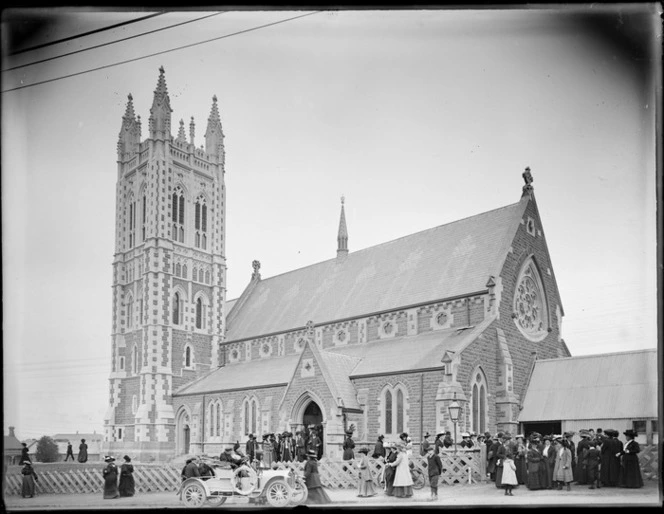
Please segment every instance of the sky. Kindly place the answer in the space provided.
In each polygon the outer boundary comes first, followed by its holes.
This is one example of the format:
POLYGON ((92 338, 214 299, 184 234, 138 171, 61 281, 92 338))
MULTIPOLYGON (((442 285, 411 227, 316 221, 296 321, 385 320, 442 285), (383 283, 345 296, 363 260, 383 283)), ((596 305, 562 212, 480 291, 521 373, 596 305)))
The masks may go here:
POLYGON ((164 67, 171 104, 173 136, 181 120, 195 119, 198 145, 202 144, 213 95, 217 96, 225 136, 227 205, 227 299, 237 298, 250 281, 253 260, 259 260, 264 278, 336 257, 341 195, 344 199, 351 252, 519 201, 525 166, 531 167, 535 194, 564 309, 563 336, 573 356, 657 347, 656 268, 656 113, 661 107, 661 79, 655 42, 661 35, 656 4, 596 5, 592 9, 573 5, 524 10, 495 8, 380 11, 172 11, 109 30, 71 37, 146 16, 155 12, 66 9, 2 11, 2 182, 4 430, 13 425, 20 439, 65 432, 101 432, 107 404, 111 354, 111 294, 118 136, 129 93, 142 120, 144 137, 160 66, 164 67))

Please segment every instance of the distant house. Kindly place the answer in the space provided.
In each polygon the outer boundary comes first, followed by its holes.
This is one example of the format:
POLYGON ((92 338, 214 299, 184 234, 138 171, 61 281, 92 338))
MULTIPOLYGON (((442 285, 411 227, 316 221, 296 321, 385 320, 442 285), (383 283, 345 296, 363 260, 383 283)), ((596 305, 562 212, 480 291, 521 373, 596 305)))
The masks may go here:
POLYGON ((81 443, 81 439, 85 439, 88 447, 88 461, 99 461, 103 459, 101 452, 101 444, 103 440, 103 434, 91 433, 80 433, 63 433, 52 436, 58 447, 61 460, 64 460, 66 456, 67 446, 68 442, 71 442, 73 448, 73 452, 76 459, 78 458, 79 450, 79 446, 81 443))
POLYGON ((5 465, 9 465, 20 464, 21 456, 23 447, 20 441, 16 437, 14 431, 16 427, 9 427, 9 435, 4 435, 3 456, 5 465))
POLYGON ((637 442, 641 444, 658 444, 658 398, 657 349, 541 360, 536 361, 534 366, 521 411, 518 418, 521 428, 526 434, 535 431, 545 434, 572 431, 576 432, 575 441, 579 440, 578 433, 580 429, 612 428, 619 431, 621 440, 625 440, 623 433, 626 429, 633 429, 638 433, 637 442))

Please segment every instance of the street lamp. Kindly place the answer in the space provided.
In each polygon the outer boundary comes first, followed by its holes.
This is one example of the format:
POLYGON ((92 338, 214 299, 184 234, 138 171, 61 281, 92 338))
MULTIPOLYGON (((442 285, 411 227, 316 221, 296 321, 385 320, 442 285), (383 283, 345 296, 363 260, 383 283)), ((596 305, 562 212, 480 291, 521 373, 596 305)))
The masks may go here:
POLYGON ((455 455, 457 452, 457 424, 459 417, 459 415, 461 408, 459 404, 456 400, 456 393, 454 393, 454 398, 453 402, 449 405, 448 409, 449 413, 451 419, 454 424, 454 449, 455 455))

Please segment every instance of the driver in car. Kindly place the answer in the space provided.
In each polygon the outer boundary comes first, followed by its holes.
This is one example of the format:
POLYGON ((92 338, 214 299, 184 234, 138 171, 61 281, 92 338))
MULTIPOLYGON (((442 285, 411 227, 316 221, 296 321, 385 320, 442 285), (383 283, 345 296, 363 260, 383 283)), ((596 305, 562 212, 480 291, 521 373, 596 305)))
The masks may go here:
POLYGON ((233 447, 226 447, 224 451, 221 454, 219 458, 220 462, 228 462, 231 468, 234 470, 239 466, 239 462, 233 454, 233 447))

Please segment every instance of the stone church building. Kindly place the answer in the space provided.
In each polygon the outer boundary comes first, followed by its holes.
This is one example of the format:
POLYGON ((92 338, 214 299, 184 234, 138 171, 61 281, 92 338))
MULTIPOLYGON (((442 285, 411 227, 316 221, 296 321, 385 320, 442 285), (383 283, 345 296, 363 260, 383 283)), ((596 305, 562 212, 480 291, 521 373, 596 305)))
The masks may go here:
POLYGON ((195 125, 192 117, 187 138, 182 120, 176 138, 171 135, 171 111, 164 73, 161 68, 150 114, 148 138, 141 142, 141 123, 129 98, 119 137, 115 258, 113 265, 113 362, 105 435, 107 452, 126 452, 138 460, 163 460, 186 453, 220 454, 226 444, 271 432, 294 431, 306 425, 322 426, 325 456, 340 459, 344 431, 353 423, 355 441, 373 443, 380 433, 393 440, 405 430, 417 444, 425 432, 453 431, 447 408, 454 399, 462 406, 457 431, 518 430, 518 416, 535 360, 571 356, 561 336, 563 310, 533 190, 530 170, 523 173, 525 184, 516 203, 351 253, 342 199, 336 255, 325 261, 273 277, 261 277, 259 261, 254 261, 252 278, 240 298, 226 302, 224 148, 220 117, 214 97, 205 135, 205 147, 195 147, 195 125))

